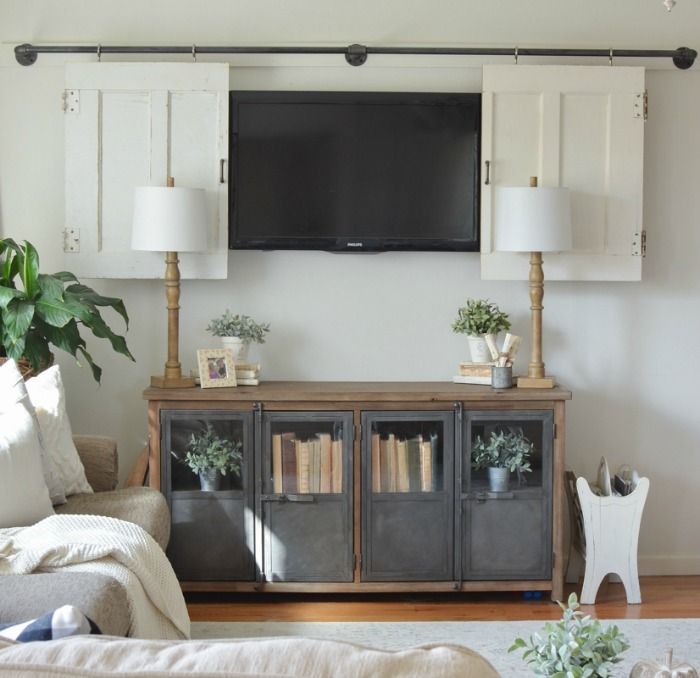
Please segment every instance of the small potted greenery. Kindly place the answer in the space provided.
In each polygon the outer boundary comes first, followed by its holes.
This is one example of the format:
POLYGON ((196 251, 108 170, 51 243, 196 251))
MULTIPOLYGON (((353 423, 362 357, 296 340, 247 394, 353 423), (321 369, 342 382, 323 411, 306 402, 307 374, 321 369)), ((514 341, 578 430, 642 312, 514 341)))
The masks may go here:
POLYGON ((65 271, 52 274, 39 273, 39 256, 34 246, 26 241, 21 245, 9 238, 0 240, 0 363, 5 358, 15 358, 26 378, 53 364, 52 347, 60 348, 77 358, 79 353, 90 366, 95 380, 100 381, 102 370, 93 360, 80 333, 84 329, 89 329, 95 337, 107 339, 115 351, 133 360, 124 338, 114 333, 103 318, 99 308, 110 307, 121 315, 128 327, 128 316, 122 299, 102 296, 89 287, 81 284, 73 274, 65 271))
POLYGON ((606 678, 613 675, 614 665, 621 661, 620 655, 630 647, 627 639, 615 625, 604 628, 600 622, 578 611, 577 595, 573 593, 569 596, 568 607, 557 601, 563 612, 562 621, 545 623, 543 634, 537 633, 533 634, 528 641, 517 637, 508 652, 524 649, 523 658, 536 675, 544 677, 581 678, 606 678))
POLYGON ((494 492, 507 491, 510 473, 516 471, 520 473, 532 471, 529 460, 535 446, 520 432, 490 432, 489 440, 485 441, 478 435, 472 445, 472 467, 476 470, 488 468, 489 486, 490 490, 494 492))
POLYGON ((492 358, 485 340, 485 335, 496 335, 500 332, 510 329, 511 325, 507 314, 501 311, 496 304, 487 300, 473 299, 468 299, 465 306, 459 308, 457 317, 452 326, 453 332, 466 334, 468 338, 472 361, 478 363, 488 363, 492 358))
POLYGON ((232 314, 228 309, 220 316, 211 320, 206 329, 215 337, 220 337, 225 348, 232 348, 235 362, 246 362, 250 343, 254 342, 261 344, 265 342, 265 335, 270 329, 269 323, 257 323, 250 317, 246 315, 232 314))
POLYGON ((199 475, 201 490, 206 491, 216 491, 221 489, 223 485, 223 477, 230 473, 240 475, 242 459, 242 442, 220 437, 211 424, 207 422, 206 429, 192 434, 185 451, 185 456, 182 460, 194 473, 199 475))

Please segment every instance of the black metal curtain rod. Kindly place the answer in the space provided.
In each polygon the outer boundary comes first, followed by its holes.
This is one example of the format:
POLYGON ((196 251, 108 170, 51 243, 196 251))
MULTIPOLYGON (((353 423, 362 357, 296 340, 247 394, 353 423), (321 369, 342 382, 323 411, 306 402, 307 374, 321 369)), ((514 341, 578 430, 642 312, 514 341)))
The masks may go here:
POLYGON ((587 57, 609 58, 610 62, 615 58, 671 58, 678 69, 688 69, 693 65, 698 51, 684 46, 673 50, 589 49, 521 48, 489 48, 375 47, 356 44, 345 47, 205 46, 117 46, 39 45, 23 44, 15 47, 16 60, 22 65, 29 66, 35 63, 39 53, 94 53, 99 57, 103 54, 191 54, 194 59, 197 54, 342 54, 351 66, 360 66, 365 63, 369 54, 487 56, 513 56, 516 62, 520 56, 587 57))

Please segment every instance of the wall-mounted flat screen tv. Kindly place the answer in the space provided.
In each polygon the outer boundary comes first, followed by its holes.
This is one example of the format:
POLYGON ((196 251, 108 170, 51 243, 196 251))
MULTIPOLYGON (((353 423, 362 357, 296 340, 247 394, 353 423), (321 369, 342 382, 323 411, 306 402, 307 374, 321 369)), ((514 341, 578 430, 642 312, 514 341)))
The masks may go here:
POLYGON ((315 249, 337 251, 432 250, 478 251, 479 247, 479 182, 480 94, 328 92, 245 92, 230 93, 230 176, 229 240, 231 249, 315 249))

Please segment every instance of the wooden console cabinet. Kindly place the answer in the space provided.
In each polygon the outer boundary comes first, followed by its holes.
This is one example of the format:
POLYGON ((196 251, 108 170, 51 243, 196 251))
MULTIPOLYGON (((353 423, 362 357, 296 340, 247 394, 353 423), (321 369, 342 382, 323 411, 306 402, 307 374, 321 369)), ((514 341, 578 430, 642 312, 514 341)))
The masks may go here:
POLYGON ((168 554, 185 590, 325 592, 547 590, 555 600, 563 597, 564 441, 565 402, 572 395, 562 388, 494 391, 491 387, 424 382, 269 382, 253 387, 201 389, 147 389, 143 394, 149 405, 150 484, 164 492, 172 513, 172 531, 168 554), (534 444, 533 469, 506 492, 490 493, 483 471, 475 472, 470 463, 472 442, 494 430, 519 430, 534 444), (228 476, 222 490, 201 491, 198 478, 182 461, 191 436, 210 425, 220 436, 240 443, 243 456, 240 475, 228 476))

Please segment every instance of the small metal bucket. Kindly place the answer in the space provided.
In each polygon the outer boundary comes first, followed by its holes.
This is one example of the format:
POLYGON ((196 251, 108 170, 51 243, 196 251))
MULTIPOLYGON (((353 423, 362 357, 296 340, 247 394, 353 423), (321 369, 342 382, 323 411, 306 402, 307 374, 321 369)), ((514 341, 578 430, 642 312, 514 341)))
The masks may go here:
POLYGON ((512 366, 492 366, 491 384, 493 389, 504 389, 511 388, 513 384, 512 371, 512 366))
POLYGON ((510 473, 508 468, 488 467, 489 488, 491 492, 504 492, 508 490, 510 473))

